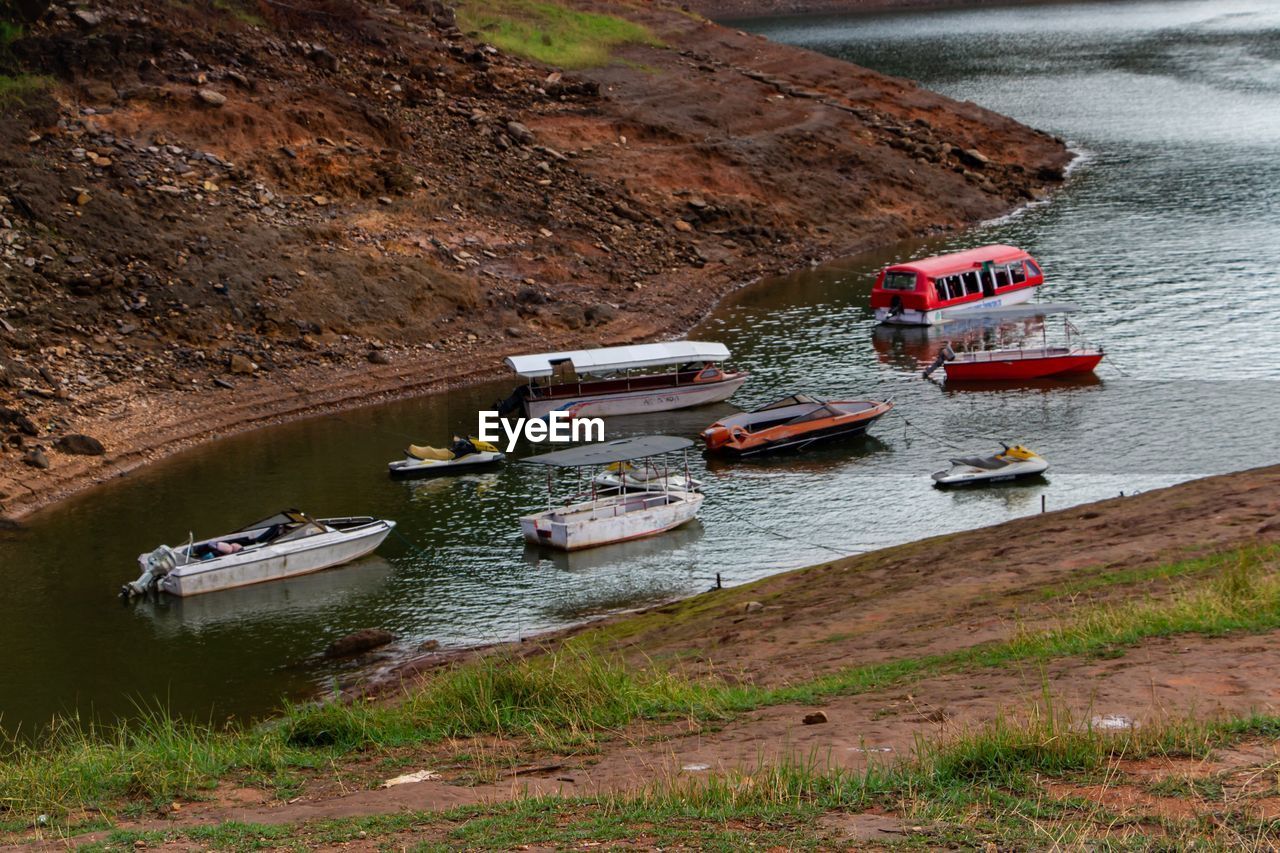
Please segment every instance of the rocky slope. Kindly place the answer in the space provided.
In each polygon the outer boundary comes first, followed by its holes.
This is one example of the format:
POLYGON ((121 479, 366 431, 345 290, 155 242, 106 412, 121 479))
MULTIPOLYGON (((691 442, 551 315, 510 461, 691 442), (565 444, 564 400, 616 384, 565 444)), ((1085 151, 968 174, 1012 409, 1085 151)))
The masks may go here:
POLYGON ((419 0, 400 6, 341 0, 304 4, 120 0, 52 8, 0 52, 0 80, 37 81, 0 102, 0 508, 13 517, 181 446, 253 424, 432 388, 498 371, 501 354, 572 344, 599 345, 680 332, 734 287, 767 273, 996 215, 1060 182, 1069 156, 1059 141, 968 103, 958 104, 899 80, 716 26, 669 3, 591 6, 649 27, 653 42, 618 47, 607 65, 567 74, 497 50, 459 26, 453 9, 419 0))

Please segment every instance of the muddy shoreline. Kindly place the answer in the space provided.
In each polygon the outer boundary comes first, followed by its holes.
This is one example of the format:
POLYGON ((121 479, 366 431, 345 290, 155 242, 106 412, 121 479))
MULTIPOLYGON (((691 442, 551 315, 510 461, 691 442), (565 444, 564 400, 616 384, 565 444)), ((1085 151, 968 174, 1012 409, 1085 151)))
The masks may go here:
POLYGON ((972 104, 955 102, 905 81, 717 26, 668 2, 637 9, 583 0, 581 13, 622 15, 654 39, 615 47, 610 63, 566 74, 493 48, 439 3, 401 14, 361 3, 350 30, 323 30, 287 17, 249 24, 224 12, 191 8, 177 15, 142 4, 107 4, 87 18, 58 5, 13 46, 23 71, 45 73, 55 82, 2 127, 5 156, 0 163, 0 518, 13 520, 192 445, 249 429, 498 377, 504 354, 657 339, 686 331, 732 291, 759 278, 909 238, 957 230, 1045 196, 1062 182, 1071 156, 1060 140, 972 104))

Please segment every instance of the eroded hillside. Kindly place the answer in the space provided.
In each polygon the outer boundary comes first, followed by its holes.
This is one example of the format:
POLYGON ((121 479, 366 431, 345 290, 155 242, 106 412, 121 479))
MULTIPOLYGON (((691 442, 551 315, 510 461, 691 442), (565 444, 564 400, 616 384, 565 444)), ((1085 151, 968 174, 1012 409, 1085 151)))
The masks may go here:
POLYGON ((380 5, 353 0, 307 3, 139 0, 51 6, 34 24, 5 28, 0 73, 0 506, 13 516, 190 442, 264 421, 425 389, 497 371, 501 353, 571 344, 599 345, 680 332, 731 289, 764 274, 998 214, 1060 182, 1068 155, 1059 141, 968 103, 958 104, 902 81, 717 26, 672 4, 498 3, 380 5), (568 72, 523 57, 536 55, 583 67, 568 72))

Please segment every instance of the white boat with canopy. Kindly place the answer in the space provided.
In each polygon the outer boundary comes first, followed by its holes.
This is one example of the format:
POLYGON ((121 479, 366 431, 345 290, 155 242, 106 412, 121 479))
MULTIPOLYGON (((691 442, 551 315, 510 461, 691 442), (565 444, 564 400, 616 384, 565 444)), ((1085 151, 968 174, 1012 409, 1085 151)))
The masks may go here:
POLYGON ((197 541, 175 548, 164 545, 138 558, 142 576, 122 588, 121 594, 128 597, 158 590, 178 596, 190 596, 306 574, 340 565, 367 555, 378 547, 395 526, 395 522, 368 517, 351 517, 314 519, 295 509, 289 509, 225 535, 197 541))
POLYGON ((521 410, 529 417, 542 418, 554 411, 566 411, 573 417, 599 417, 665 411, 724 401, 746 381, 746 372, 727 370, 719 366, 731 356, 726 346, 716 342, 676 341, 668 342, 506 357, 505 364, 526 381, 497 407, 503 417, 521 410))
MULTIPOLYGON (((672 487, 669 482, 659 490, 654 482, 644 491, 613 490, 601 496, 593 483, 590 498, 558 507, 553 505, 553 468, 582 469, 662 456, 677 451, 686 451, 693 443, 688 439, 669 436, 644 436, 581 446, 526 458, 522 462, 548 466, 548 509, 520 518, 522 533, 528 543, 571 551, 652 536, 683 525, 695 517, 704 499, 701 493, 672 487)), ((683 480, 690 481, 685 458, 683 480)))

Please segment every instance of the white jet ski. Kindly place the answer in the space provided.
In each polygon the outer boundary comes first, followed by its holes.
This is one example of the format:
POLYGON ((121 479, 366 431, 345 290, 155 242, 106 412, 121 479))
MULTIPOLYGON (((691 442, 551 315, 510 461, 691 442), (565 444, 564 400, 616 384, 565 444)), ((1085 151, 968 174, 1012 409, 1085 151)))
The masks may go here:
POLYGON ((1021 445, 1008 446, 1002 443, 1003 450, 988 456, 974 456, 951 458, 951 468, 932 473, 932 478, 939 487, 986 484, 1039 475, 1049 468, 1047 461, 1037 454, 1021 445))
POLYGON ((602 472, 593 478, 593 482, 599 490, 624 490, 628 492, 647 492, 680 491, 701 492, 703 484, 696 479, 673 473, 668 468, 661 468, 647 462, 638 466, 628 461, 608 465, 602 472))
POLYGON ((405 452, 407 458, 388 463, 389 474, 394 477, 415 477, 456 474, 502 462, 507 457, 493 445, 475 438, 456 439, 448 449, 425 446, 409 445, 405 452))

